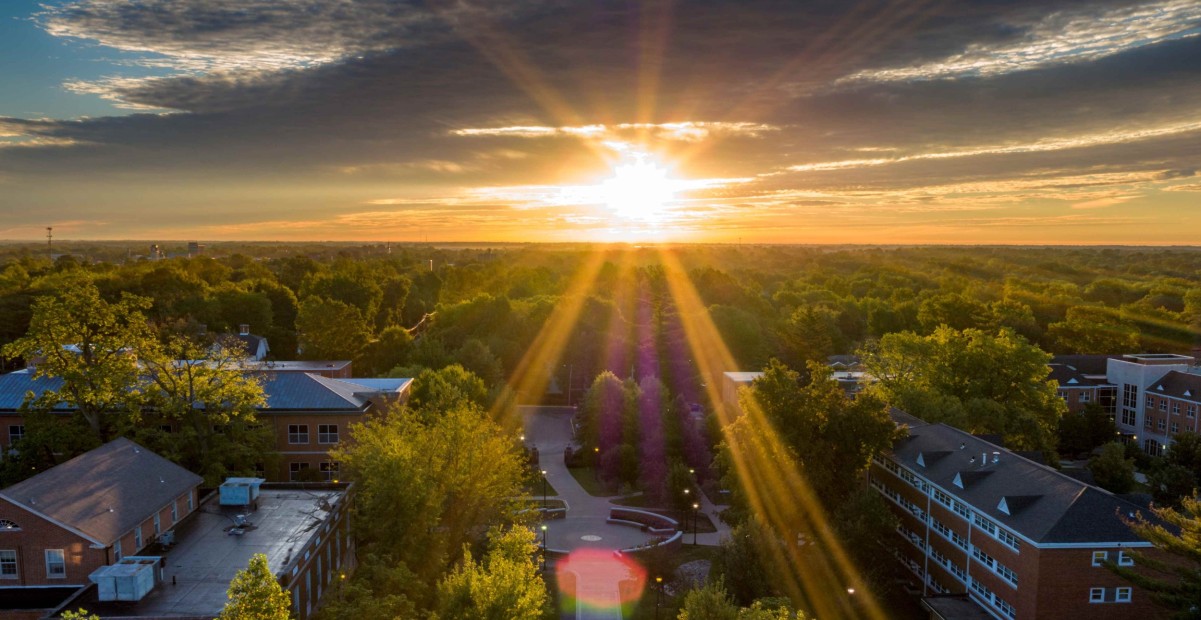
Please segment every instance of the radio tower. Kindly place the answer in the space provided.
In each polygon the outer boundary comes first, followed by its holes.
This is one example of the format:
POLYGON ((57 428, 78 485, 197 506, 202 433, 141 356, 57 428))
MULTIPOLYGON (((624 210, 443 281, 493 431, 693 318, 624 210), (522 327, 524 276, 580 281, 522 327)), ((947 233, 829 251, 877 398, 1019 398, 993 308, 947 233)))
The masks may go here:
POLYGON ((52 258, 52 227, 46 227, 46 235, 47 241, 48 257, 52 258))

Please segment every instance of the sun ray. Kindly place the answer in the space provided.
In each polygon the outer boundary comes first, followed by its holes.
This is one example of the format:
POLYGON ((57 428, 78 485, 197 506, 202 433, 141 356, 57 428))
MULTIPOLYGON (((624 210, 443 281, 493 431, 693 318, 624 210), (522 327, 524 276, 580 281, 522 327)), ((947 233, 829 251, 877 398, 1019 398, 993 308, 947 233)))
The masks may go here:
MULTIPOLYGON (((853 617, 862 615, 874 620, 886 617, 836 537, 820 503, 800 472, 793 467, 783 466, 779 457, 787 452, 761 410, 752 403, 745 413, 749 422, 767 431, 761 435, 767 445, 753 446, 733 446, 733 464, 747 494, 751 508, 776 532, 797 532, 804 540, 819 541, 826 554, 819 554, 817 570, 802 571, 800 544, 788 544, 782 553, 769 559, 789 587, 791 595, 807 600, 818 617, 853 617), (862 604, 855 607, 843 593, 848 586, 854 588, 862 604)), ((678 259, 669 248, 661 252, 669 290, 679 310, 688 340, 701 371, 706 378, 706 390, 724 425, 734 420, 734 412, 723 410, 718 379, 725 370, 735 368, 735 362, 678 259)))

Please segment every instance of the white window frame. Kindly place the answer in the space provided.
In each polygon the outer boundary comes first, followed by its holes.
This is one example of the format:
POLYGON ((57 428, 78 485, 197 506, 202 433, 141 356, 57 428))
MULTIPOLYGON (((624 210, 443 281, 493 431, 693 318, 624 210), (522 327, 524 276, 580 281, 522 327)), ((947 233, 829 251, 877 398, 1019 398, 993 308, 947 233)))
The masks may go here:
POLYGON ((187 506, 189 513, 194 510, 194 501, 193 496, 190 490, 187 496, 187 506))
POLYGON ((1090 393, 1086 391, 1081 391, 1079 398, 1079 402, 1084 403, 1090 402, 1090 393))
POLYGON ((64 549, 46 549, 44 554, 47 579, 66 579, 66 558, 64 549), (55 566, 61 567, 60 572, 54 572, 51 568, 55 566), (57 556, 57 561, 52 561, 53 556, 57 556))
POLYGON ((140 523, 139 525, 135 527, 134 533, 135 551, 140 550, 143 546, 143 540, 142 527, 140 523))
POLYGON ((307 424, 288 424, 288 443, 291 445, 303 445, 311 443, 307 424))
POLYGON ((1089 603, 1105 603, 1105 588, 1093 587, 1095 588, 1090 588, 1089 595, 1089 603))
POLYGON ((340 441, 339 424, 318 424, 318 444, 336 444, 340 441), (329 429, 333 428, 332 433, 329 429), (324 427, 325 431, 322 430, 324 427))
POLYGON ((160 514, 156 513, 153 518, 153 523, 155 535, 157 537, 161 535, 161 523, 160 514))
POLYGON ((14 424, 8 426, 9 445, 10 449, 15 443, 23 438, 25 434, 25 424, 14 424))
POLYGON ((114 561, 118 562, 122 559, 123 555, 121 542, 119 539, 114 542, 113 548, 114 552, 114 561))
POLYGON ((289 481, 295 482, 301 472, 310 468, 310 464, 306 462, 293 462, 289 464, 289 481))
POLYGON ((1115 589, 1114 602, 1121 603, 1130 603, 1132 600, 1132 587, 1119 587, 1115 589))
POLYGON ((1108 560, 1108 551, 1092 551, 1092 566, 1097 567, 1103 566, 1103 563, 1108 560))
POLYGON ((0 580, 13 579, 19 579, 20 571, 18 560, 17 551, 12 549, 0 549, 0 580), (12 574, 6 574, 3 571, 6 566, 11 568, 12 574))
POLYGON ((178 502, 173 500, 173 501, 170 507, 172 522, 174 524, 178 522, 178 502))
POLYGON ((1118 551, 1117 564, 1120 566, 1133 566, 1135 563, 1133 558, 1124 551, 1118 551))

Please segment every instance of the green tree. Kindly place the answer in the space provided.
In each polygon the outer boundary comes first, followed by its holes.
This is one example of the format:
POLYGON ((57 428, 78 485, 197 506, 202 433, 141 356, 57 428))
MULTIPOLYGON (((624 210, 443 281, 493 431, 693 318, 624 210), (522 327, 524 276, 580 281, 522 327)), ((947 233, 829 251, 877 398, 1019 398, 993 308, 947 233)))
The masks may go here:
POLYGON ((1058 436, 1058 446, 1061 453, 1074 454, 1089 453, 1095 448, 1113 440, 1116 430, 1113 420, 1098 403, 1090 403, 1079 413, 1066 413, 1060 420, 1058 436))
POLYGON ((1137 350, 1140 343, 1138 330, 1112 310, 1100 307, 1079 306, 1068 309, 1065 321, 1047 325, 1047 335, 1057 352, 1083 354, 1108 354, 1121 351, 1137 350))
POLYGON ((35 376, 60 378, 62 382, 58 389, 46 391, 41 398, 42 405, 49 408, 61 401, 75 408, 97 437, 101 437, 101 418, 104 413, 132 410, 138 406, 140 395, 137 388, 139 381, 138 356, 152 341, 152 333, 142 311, 149 307, 149 301, 141 297, 125 296, 115 303, 102 299, 96 287, 89 282, 75 284, 60 296, 45 296, 35 301, 29 331, 25 336, 4 347, 4 355, 36 362, 35 376))
POLYGON ((288 620, 291 616, 291 603, 290 598, 270 571, 266 554, 255 554, 251 558, 247 568, 238 572, 230 584, 227 594, 229 601, 216 620, 288 620))
POLYGON ((724 581, 719 578, 708 582, 702 587, 689 591, 684 599, 682 607, 678 616, 678 620, 738 620, 739 608, 725 588, 724 581))
POLYGON ((1107 564, 1108 568, 1149 592, 1156 603, 1174 612, 1173 617, 1195 619, 1201 617, 1201 551, 1197 543, 1201 538, 1201 498, 1185 497, 1179 510, 1168 507, 1152 508, 1155 520, 1149 520, 1140 513, 1129 524, 1134 532, 1168 557, 1158 556, 1139 550, 1129 551, 1134 561, 1134 567, 1120 566, 1114 563, 1107 564))
POLYGON ((357 487, 355 507, 358 538, 363 546, 408 567, 424 582, 434 582, 449 562, 450 554, 481 535, 480 528, 514 519, 516 506, 513 500, 521 491, 524 469, 514 441, 478 407, 466 402, 440 409, 437 416, 425 416, 406 407, 351 427, 349 439, 330 453, 357 487))
POLYGON ((457 364, 453 364, 438 370, 425 369, 415 378, 409 401, 409 405, 412 409, 436 416, 441 410, 465 406, 470 406, 485 410, 490 404, 489 393, 483 381, 472 372, 457 364))
POLYGON ((266 455, 274 451, 274 436, 271 429, 258 423, 256 410, 266 404, 260 375, 248 373, 248 360, 236 341, 219 341, 214 344, 172 333, 165 344, 155 343, 142 358, 146 402, 154 411, 145 415, 140 409, 125 416, 125 430, 179 464, 204 476, 207 484, 215 486, 231 474, 251 474, 266 455), (163 422, 173 424, 175 432, 160 435, 156 429, 163 422), (143 417, 147 415, 160 424, 144 424, 143 417))
POLYGON ((89 614, 85 609, 81 608, 73 612, 69 610, 64 611, 60 616, 61 620, 100 620, 100 616, 93 614, 89 614))
POLYGON ((306 297, 300 305, 296 322, 303 358, 308 359, 355 359, 371 338, 371 331, 361 311, 355 307, 340 301, 317 297, 306 297))
POLYGON ((1054 452, 1055 433, 1066 406, 1058 396, 1055 384, 1047 380, 1049 355, 1008 329, 993 333, 972 329, 961 331, 942 326, 926 337, 907 332, 884 335, 877 344, 860 352, 865 367, 877 381, 864 391, 879 397, 892 405, 929 422, 944 422, 973 433, 995 433, 1003 435, 1007 444, 1018 449, 1054 452))
POLYGON ((1134 476, 1135 469, 1134 460, 1125 458, 1125 446, 1120 443, 1115 442, 1105 445, 1099 455, 1090 460, 1088 467, 1092 474, 1097 485, 1114 493, 1126 493, 1131 491, 1136 483, 1134 476))
POLYGON ((547 603, 547 591, 538 567, 533 558, 537 550, 532 531, 519 525, 504 532, 493 532, 490 538, 489 550, 483 562, 477 562, 472 559, 469 549, 465 547, 462 563, 443 579, 438 585, 438 617, 447 620, 535 620, 543 616, 547 603))

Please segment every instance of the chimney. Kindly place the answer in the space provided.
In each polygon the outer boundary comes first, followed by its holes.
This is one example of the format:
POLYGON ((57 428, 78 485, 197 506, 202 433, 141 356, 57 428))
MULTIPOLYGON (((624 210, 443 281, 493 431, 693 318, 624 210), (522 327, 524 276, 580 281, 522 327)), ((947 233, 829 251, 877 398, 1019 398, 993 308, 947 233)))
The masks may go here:
POLYGON ((982 453, 980 464, 982 468, 988 464, 988 453, 986 452, 982 452, 982 453))
POLYGON ((250 335, 250 324, 239 324, 239 335, 244 335, 242 336, 250 335))

